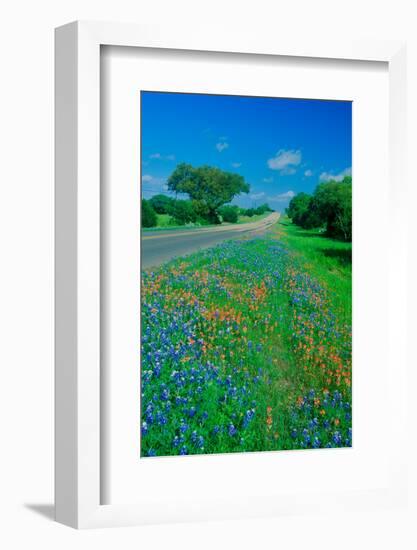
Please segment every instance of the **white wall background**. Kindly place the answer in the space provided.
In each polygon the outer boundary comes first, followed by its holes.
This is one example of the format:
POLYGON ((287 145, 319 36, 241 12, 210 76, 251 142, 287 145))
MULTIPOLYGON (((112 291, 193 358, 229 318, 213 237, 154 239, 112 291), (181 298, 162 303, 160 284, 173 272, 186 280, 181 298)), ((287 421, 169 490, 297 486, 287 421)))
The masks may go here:
MULTIPOLYGON (((272 548, 351 548, 355 546, 377 548, 416 548, 416 531, 411 519, 417 515, 415 509, 342 517, 336 513, 328 517, 311 516, 305 517, 283 517, 273 520, 168 526, 77 532, 52 522, 53 478, 53 28, 75 19, 106 20, 177 25, 212 24, 214 34, 216 22, 244 26, 249 34, 260 32, 284 35, 305 34, 333 36, 340 35, 407 39, 409 57, 408 104, 409 122, 409 198, 404 205, 412 220, 417 196, 414 179, 417 144, 417 44, 415 4, 412 0, 344 0, 293 0, 285 2, 261 0, 245 4, 240 0, 111 0, 15 0, 2 5, 0 24, 1 57, 0 114, 0 240, 0 369, 0 546, 4 548, 90 548, 179 548, 272 548)), ((415 372, 410 371, 410 459, 416 458, 415 372)), ((410 263, 410 336, 416 328, 413 312, 415 292, 411 282, 417 280, 416 265, 410 263)), ((415 466, 411 469, 412 505, 416 502, 415 466)), ((415 238, 410 238, 410 254, 415 257, 415 238)), ((387 434, 387 444, 395 444, 387 434)))

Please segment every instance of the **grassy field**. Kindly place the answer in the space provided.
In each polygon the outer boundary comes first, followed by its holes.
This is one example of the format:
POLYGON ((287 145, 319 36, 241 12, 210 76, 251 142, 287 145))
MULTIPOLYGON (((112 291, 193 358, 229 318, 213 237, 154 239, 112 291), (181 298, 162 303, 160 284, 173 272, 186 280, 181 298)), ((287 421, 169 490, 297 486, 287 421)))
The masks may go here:
POLYGON ((316 230, 305 230, 291 223, 289 219, 284 217, 279 224, 279 230, 284 243, 299 256, 303 266, 311 275, 315 277, 328 289, 330 298, 339 311, 339 318, 345 317, 346 322, 351 322, 352 310, 352 244, 327 238, 321 233, 316 230))
POLYGON ((283 219, 266 236, 222 243, 217 246, 168 263, 155 271, 142 273, 142 428, 141 451, 144 456, 351 446, 351 246, 328 239, 318 233, 302 231, 283 219))

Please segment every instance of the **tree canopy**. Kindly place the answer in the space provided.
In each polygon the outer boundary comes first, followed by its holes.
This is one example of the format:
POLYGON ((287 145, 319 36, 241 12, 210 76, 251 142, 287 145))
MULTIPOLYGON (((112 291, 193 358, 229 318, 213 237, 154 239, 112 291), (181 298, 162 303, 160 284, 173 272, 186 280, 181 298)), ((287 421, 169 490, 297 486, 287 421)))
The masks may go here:
POLYGON ((287 213, 294 223, 306 229, 318 228, 324 227, 328 236, 348 241, 352 241, 352 177, 346 176, 341 182, 337 181, 331 181, 320 183, 316 188, 312 196, 305 193, 298 193, 290 202, 287 213))
POLYGON ((174 202, 173 207, 169 213, 171 214, 178 225, 186 225, 184 224, 195 222, 197 218, 197 216, 192 204, 190 200, 178 200, 174 202))
POLYGON ((223 205, 230 202, 237 194, 249 192, 250 186, 241 175, 234 173, 226 172, 214 167, 207 166, 195 167, 185 163, 178 165, 169 178, 167 184, 169 190, 178 193, 188 194, 192 201, 196 212, 201 216, 207 219, 212 223, 220 223, 219 208, 223 205))
POLYGON ((221 207, 219 211, 223 221, 230 223, 236 223, 238 220, 239 211, 239 207, 234 205, 225 205, 221 207))
POLYGON ((174 199, 166 195, 162 194, 157 194, 152 197, 149 201, 154 210, 159 214, 170 214, 172 210, 174 203, 174 199))
POLYGON ((151 227, 155 227, 157 224, 157 217, 155 212, 148 200, 144 199, 142 199, 142 227, 148 228, 151 227))

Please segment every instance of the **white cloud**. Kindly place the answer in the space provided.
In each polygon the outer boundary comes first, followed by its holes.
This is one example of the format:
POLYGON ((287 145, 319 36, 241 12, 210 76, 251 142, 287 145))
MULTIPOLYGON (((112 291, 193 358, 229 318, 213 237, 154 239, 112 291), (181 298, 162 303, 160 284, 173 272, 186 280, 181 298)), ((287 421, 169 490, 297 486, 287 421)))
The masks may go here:
POLYGON ((229 144, 227 142, 221 141, 215 144, 217 145, 215 146, 218 151, 221 152, 229 147, 229 144))
POLYGON ((232 162, 231 165, 233 168, 238 168, 242 166, 242 163, 238 162, 232 162))
POLYGON ((295 167, 298 166, 301 162, 302 155, 300 150, 286 150, 280 149, 276 154, 276 155, 268 160, 267 163, 270 169, 275 170, 280 170, 283 175, 286 175, 295 173, 295 167))
POLYGON ((288 166, 287 166, 280 171, 280 175, 293 175, 296 173, 296 169, 294 167, 288 166))
POLYGON ((335 174, 328 172, 322 172, 319 177, 320 181, 334 181, 339 182, 343 180, 345 176, 351 176, 352 174, 352 170, 350 167, 337 174, 335 174))
POLYGON ((279 202, 285 202, 289 200, 295 196, 295 192, 291 190, 287 191, 287 192, 268 197, 269 202, 270 201, 279 202))
POLYGON ((312 170, 308 169, 304 172, 304 176, 307 177, 311 177, 313 174, 312 170))
POLYGON ((261 199, 261 198, 265 196, 265 192, 258 192, 260 193, 256 193, 249 195, 250 199, 255 200, 261 199))
POLYGON ((263 182, 268 183, 272 183, 273 181, 273 177, 269 177, 267 178, 263 178, 263 182))
POLYGON ((153 177, 151 175, 147 174, 146 174, 142 176, 142 182, 151 182, 149 181, 153 180, 153 177))
POLYGON ((149 156, 150 159, 166 160, 171 161, 175 160, 175 156, 174 154, 170 154, 165 156, 160 153, 154 153, 149 156))

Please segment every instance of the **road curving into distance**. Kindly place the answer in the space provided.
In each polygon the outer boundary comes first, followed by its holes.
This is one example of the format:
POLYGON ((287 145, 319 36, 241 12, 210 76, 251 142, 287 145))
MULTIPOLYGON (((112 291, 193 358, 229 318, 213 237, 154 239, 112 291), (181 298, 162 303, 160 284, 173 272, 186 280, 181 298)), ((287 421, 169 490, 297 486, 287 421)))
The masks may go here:
POLYGON ((141 269, 148 269, 152 267, 156 267, 165 262, 176 257, 186 255, 199 250, 213 246, 223 241, 245 237, 251 235, 262 234, 275 223, 279 218, 279 213, 274 212, 257 222, 253 222, 242 224, 232 224, 218 227, 184 230, 183 229, 162 231, 163 230, 142 232, 141 243, 141 269))

